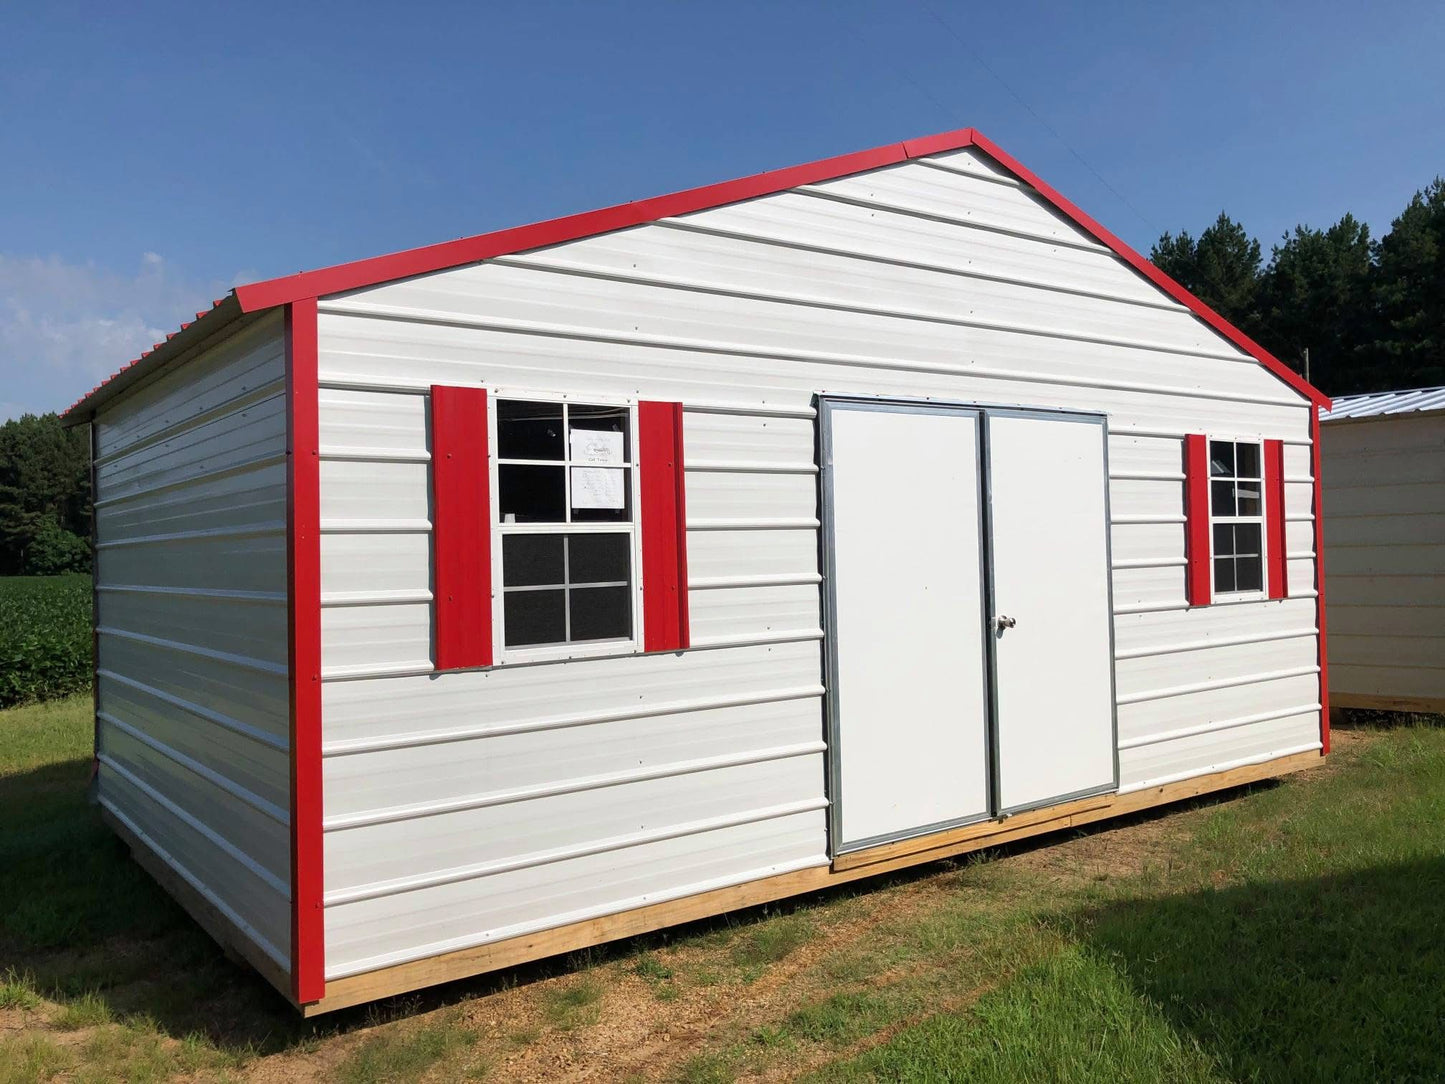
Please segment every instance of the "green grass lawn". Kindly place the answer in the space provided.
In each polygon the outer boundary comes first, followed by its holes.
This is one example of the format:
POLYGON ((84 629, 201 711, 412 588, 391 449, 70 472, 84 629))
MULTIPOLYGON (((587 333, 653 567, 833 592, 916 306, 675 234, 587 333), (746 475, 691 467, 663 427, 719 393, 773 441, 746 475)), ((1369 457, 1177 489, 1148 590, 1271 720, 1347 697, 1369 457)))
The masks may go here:
POLYGON ((1427 1080, 1445 1078, 1445 729, 1418 726, 1344 732, 1326 766, 1279 782, 805 898, 304 1023, 261 981, 230 962, 130 860, 83 799, 91 749, 88 697, 0 712, 0 1080, 380 1080, 549 1079, 568 1067, 598 1066, 597 1079, 720 1081, 739 1079, 1034 1081, 1427 1080))

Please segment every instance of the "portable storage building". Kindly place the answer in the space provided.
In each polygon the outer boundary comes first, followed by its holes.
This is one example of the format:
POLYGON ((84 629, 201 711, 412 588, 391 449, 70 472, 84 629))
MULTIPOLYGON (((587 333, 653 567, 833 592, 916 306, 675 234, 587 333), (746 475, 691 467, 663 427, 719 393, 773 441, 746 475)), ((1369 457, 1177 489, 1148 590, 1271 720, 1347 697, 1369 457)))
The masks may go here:
POLYGON ((1325 752, 1313 459, 1317 392, 981 135, 967 129, 619 207, 241 287, 73 407, 68 418, 92 423, 97 494, 97 799, 109 823, 212 932, 244 954, 305 1012, 317 1012, 1304 767, 1325 752))
POLYGON ((1324 532, 1329 554, 1326 570, 1330 637, 1328 657, 1332 706, 1445 713, 1445 387, 1341 397, 1322 415, 1321 446, 1324 465, 1324 532))

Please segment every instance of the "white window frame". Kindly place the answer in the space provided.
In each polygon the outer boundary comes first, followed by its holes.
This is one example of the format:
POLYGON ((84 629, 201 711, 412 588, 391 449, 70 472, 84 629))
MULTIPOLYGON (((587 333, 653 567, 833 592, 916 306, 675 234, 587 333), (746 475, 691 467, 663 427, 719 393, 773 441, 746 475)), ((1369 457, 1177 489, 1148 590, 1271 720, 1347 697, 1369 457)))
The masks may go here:
MULTIPOLYGON (((633 654, 640 652, 644 643, 641 564, 640 471, 638 464, 637 399, 606 395, 558 393, 518 387, 490 387, 487 402, 489 494, 489 520, 492 579, 492 625, 494 666, 633 654), (627 523, 592 521, 577 523, 502 523, 500 515, 498 401, 513 400, 626 408, 629 430, 627 468, 631 518, 627 523), (621 639, 510 647, 506 646, 503 565, 504 538, 509 534, 563 534, 592 533, 631 534, 631 637, 621 639)), ((569 515, 572 467, 565 424, 563 436, 564 460, 510 460, 506 463, 527 463, 564 468, 564 512, 569 515)))
POLYGON ((1209 521, 1209 563, 1211 600, 1221 602, 1247 602, 1268 600, 1269 553, 1267 493, 1265 483, 1264 441, 1260 438, 1247 437, 1237 438, 1212 436, 1206 437, 1206 457, 1209 521), (1235 455, 1235 473, 1228 476, 1215 476, 1212 472, 1212 446, 1214 442, 1236 445, 1252 445, 1257 448, 1260 474, 1258 481, 1260 514, 1256 516, 1215 516, 1213 502, 1213 485, 1215 481, 1231 481, 1237 486, 1240 480, 1237 474, 1237 451, 1235 455), (1224 525, 1245 524, 1258 524, 1260 531, 1261 588, 1257 590, 1243 590, 1219 591, 1215 581, 1215 554, 1214 528, 1216 524, 1224 525))

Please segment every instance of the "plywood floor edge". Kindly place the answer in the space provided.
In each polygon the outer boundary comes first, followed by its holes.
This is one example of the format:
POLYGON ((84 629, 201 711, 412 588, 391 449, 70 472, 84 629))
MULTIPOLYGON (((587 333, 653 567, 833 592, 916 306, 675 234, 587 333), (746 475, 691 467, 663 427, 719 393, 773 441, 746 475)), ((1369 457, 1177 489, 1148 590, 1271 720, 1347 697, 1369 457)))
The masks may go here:
POLYGON ((290 995, 290 976, 248 937, 235 928, 231 920, 213 905, 122 823, 102 807, 99 811, 102 820, 128 847, 134 860, 152 877, 229 956, 243 961, 275 988, 291 1004, 296 1004, 290 995))
POLYGON ((847 862, 807 869, 653 905, 328 982, 325 997, 300 1009, 308 1017, 613 941, 985 848, 1166 804, 1306 769, 1324 761, 1319 751, 1307 752, 1120 795, 1096 796, 983 824, 908 841, 904 851, 896 843, 846 856, 847 862))

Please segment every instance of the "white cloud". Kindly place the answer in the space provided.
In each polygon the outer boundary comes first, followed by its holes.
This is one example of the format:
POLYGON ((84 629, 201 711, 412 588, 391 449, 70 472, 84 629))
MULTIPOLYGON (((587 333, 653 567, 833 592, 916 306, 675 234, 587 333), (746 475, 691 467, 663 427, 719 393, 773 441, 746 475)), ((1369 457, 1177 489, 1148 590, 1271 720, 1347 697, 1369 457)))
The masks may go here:
POLYGON ((0 420, 21 413, 64 409, 99 382, 224 294, 230 287, 218 281, 208 282, 176 271, 159 253, 145 252, 133 272, 117 272, 90 264, 71 264, 55 258, 0 255, 0 420))

